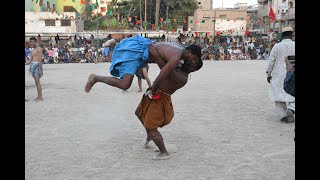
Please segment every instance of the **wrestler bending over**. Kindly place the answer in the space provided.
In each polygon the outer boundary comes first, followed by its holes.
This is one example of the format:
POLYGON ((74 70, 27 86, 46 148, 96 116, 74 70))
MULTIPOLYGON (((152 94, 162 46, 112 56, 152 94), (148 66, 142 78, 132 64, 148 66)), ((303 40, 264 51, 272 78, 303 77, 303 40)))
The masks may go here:
POLYGON ((95 83, 100 82, 125 90, 129 89, 132 83, 134 76, 138 69, 146 63, 155 63, 154 59, 159 55, 167 58, 162 61, 168 62, 170 67, 174 67, 178 64, 180 60, 184 60, 186 62, 191 62, 191 59, 196 55, 192 53, 190 47, 185 48, 178 44, 173 42, 153 42, 149 39, 137 35, 130 38, 124 39, 120 41, 120 43, 116 44, 116 41, 112 39, 106 42, 104 46, 110 47, 114 47, 112 59, 110 67, 110 72, 113 76, 101 76, 93 74, 90 75, 87 82, 85 86, 85 92, 89 92, 95 83), (153 46, 154 50, 152 52, 148 49, 153 46))
POLYGON ((155 61, 161 70, 153 84, 149 89, 156 98, 151 100, 147 95, 143 95, 142 99, 135 112, 135 113, 147 131, 147 138, 145 143, 145 147, 148 148, 148 144, 152 139, 159 149, 160 153, 152 158, 155 160, 160 160, 169 159, 169 155, 166 148, 161 134, 157 129, 158 127, 162 127, 170 123, 174 115, 171 99, 171 95, 177 90, 183 87, 188 82, 188 74, 198 70, 202 67, 203 63, 201 59, 201 50, 199 46, 195 45, 190 45, 185 49, 181 48, 177 45, 168 43, 154 43, 149 48, 149 52, 155 57, 155 61), (184 64, 180 63, 180 57, 184 57, 184 64))

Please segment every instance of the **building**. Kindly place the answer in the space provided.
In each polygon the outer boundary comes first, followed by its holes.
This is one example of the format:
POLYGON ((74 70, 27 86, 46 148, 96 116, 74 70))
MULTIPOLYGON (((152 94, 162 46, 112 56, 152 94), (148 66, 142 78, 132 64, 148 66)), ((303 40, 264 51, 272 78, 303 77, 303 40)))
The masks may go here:
POLYGON ((261 30, 262 28, 262 23, 260 23, 258 10, 259 8, 258 9, 258 4, 256 5, 252 5, 247 7, 247 21, 248 25, 246 26, 250 29, 248 30, 261 30))
POLYGON ((198 5, 198 9, 212 9, 213 0, 196 0, 198 5))
POLYGON ((258 12, 259 18, 262 18, 267 17, 271 6, 273 10, 276 15, 276 19, 274 22, 270 23, 270 26, 266 25, 268 24, 263 24, 263 30, 266 32, 270 30, 271 30, 276 33, 281 33, 281 31, 282 27, 289 26, 295 28, 295 0, 257 0, 259 7, 258 12))
POLYGON ((222 9, 224 10, 218 9, 196 9, 194 13, 194 16, 189 16, 188 19, 188 30, 190 31, 201 32, 210 32, 216 35, 218 31, 223 34, 230 34, 234 32, 235 33, 239 35, 243 35, 246 29, 247 10, 245 9, 222 9))
POLYGON ((36 0, 32 1, 25 1, 25 33, 32 35, 53 33, 57 34, 58 33, 73 33, 80 32, 84 30, 84 25, 83 18, 80 13, 83 13, 84 9, 85 0, 66 1, 62 0, 36 0))

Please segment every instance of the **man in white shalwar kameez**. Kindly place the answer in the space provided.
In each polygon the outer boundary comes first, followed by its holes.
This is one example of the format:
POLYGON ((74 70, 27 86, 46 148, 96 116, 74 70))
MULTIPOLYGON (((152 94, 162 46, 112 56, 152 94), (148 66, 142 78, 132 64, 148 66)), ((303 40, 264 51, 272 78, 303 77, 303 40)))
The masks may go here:
POLYGON ((285 92, 284 87, 284 80, 286 76, 287 70, 285 59, 289 56, 295 56, 295 43, 292 39, 292 35, 293 31, 292 27, 286 27, 282 29, 282 34, 283 40, 279 43, 274 46, 269 57, 267 68, 267 76, 268 74, 267 80, 270 84, 269 95, 272 101, 275 101, 275 110, 278 117, 280 121, 288 123, 294 123, 294 117, 293 115, 295 111, 295 97, 285 92))

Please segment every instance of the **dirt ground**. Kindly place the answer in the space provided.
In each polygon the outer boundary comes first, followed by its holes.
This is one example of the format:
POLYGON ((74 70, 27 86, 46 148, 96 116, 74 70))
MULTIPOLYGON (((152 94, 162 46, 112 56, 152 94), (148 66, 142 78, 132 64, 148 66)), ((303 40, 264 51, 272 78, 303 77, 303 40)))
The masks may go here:
MULTIPOLYGON (((25 176, 27 180, 96 179, 128 180, 132 179, 147 180, 196 180, 200 179, 211 180, 231 180, 235 179, 256 180, 295 180, 295 151, 294 132, 295 124, 284 124, 277 120, 274 111, 274 104, 268 97, 268 85, 265 72, 266 61, 255 61, 205 61, 202 69, 192 74, 185 86, 172 95, 173 106, 176 113, 171 124, 160 129, 166 143, 176 145, 178 152, 171 154, 170 160, 154 161, 151 157, 157 153, 143 147, 143 143, 146 137, 145 131, 134 113, 143 93, 138 93, 137 77, 128 92, 103 84, 96 84, 89 94, 84 92, 84 86, 90 73, 109 75, 109 63, 93 64, 68 64, 44 65, 44 75, 41 81, 43 88, 44 102, 33 102, 36 97, 36 88, 33 80, 28 71, 29 66, 25 66, 26 82, 25 97, 29 100, 25 105, 25 176)), ((148 72, 152 82, 159 73, 159 68, 155 64, 151 64, 148 72)), ((146 81, 143 81, 143 92, 147 87, 146 81)))

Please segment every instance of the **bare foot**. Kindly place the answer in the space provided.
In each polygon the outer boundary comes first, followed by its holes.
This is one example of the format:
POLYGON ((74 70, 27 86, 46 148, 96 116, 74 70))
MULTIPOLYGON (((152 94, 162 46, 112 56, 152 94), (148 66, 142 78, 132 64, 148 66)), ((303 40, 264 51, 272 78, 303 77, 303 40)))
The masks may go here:
POLYGON ((170 158, 170 157, 168 153, 161 153, 157 155, 154 155, 152 159, 155 160, 165 160, 170 158))
POLYGON ((85 92, 89 93, 92 87, 96 82, 94 80, 95 75, 93 74, 91 74, 88 78, 88 80, 85 86, 85 92))
POLYGON ((33 100, 36 102, 43 101, 43 98, 37 98, 33 100))
POLYGON ((144 145, 144 148, 149 149, 150 149, 149 142, 151 142, 147 140, 144 145))

